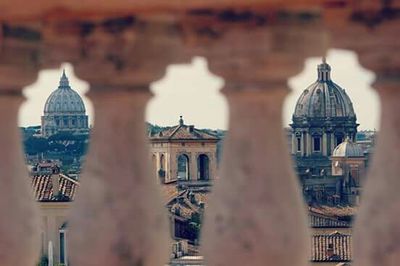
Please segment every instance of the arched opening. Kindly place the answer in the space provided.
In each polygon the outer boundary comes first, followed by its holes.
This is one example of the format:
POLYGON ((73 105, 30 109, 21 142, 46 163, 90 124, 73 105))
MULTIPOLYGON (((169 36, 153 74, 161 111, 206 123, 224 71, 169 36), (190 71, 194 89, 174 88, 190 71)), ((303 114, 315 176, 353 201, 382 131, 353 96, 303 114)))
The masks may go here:
POLYGON ((47 70, 41 71, 36 82, 29 86, 25 87, 23 94, 28 100, 21 105, 19 116, 19 124, 22 134, 25 159, 29 167, 50 161, 60 166, 62 173, 70 175, 78 179, 84 162, 90 140, 91 127, 94 122, 94 112, 92 104, 85 94, 89 88, 89 84, 86 82, 77 78, 74 74, 73 66, 65 62, 59 69, 47 70))
POLYGON ((157 174, 158 172, 158 176, 162 182, 160 183, 164 183, 166 182, 166 178, 165 163, 165 155, 161 153, 159 159, 159 168, 157 174))
POLYGON ((151 166, 154 174, 155 173, 157 172, 157 161, 156 154, 152 154, 151 159, 151 166))
POLYGON ((161 154, 160 157, 160 170, 165 170, 165 158, 164 154, 161 154))
POLYGON ((203 154, 200 154, 198 158, 198 179, 201 180, 208 180, 210 179, 209 174, 209 159, 207 155, 203 154))
POLYGON ((189 157, 185 154, 181 154, 178 156, 177 169, 177 179, 180 180, 188 180, 190 179, 189 168, 189 157))

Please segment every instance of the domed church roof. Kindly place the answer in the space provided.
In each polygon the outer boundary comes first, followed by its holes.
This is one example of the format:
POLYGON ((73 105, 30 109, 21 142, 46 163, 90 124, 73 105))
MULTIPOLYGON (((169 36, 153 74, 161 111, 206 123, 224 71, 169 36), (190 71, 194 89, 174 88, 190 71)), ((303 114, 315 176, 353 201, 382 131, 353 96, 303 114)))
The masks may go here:
POLYGON ((54 91, 50 95, 47 100, 44 107, 44 114, 54 113, 58 113, 62 114, 67 113, 73 113, 78 114, 76 113, 85 114, 85 107, 83 102, 79 94, 70 87, 68 79, 64 70, 59 83, 58 88, 54 91))
POLYGON ((340 143, 334 150, 332 156, 335 157, 363 157, 364 155, 362 150, 360 146, 357 144, 353 142, 347 137, 344 142, 340 143))
POLYGON ((293 116, 295 118, 306 117, 310 118, 317 117, 356 117, 351 100, 344 90, 332 81, 330 77, 331 68, 324 58, 322 64, 318 65, 318 80, 306 88, 298 99, 293 116))

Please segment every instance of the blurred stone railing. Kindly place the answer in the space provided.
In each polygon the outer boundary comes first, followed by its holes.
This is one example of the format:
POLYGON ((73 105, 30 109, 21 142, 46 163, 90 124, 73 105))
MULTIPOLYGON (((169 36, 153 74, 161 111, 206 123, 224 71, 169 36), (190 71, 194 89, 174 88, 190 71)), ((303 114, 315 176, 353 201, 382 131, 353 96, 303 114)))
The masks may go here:
POLYGON ((355 225, 355 266, 395 266, 400 260, 400 178, 400 132, 398 106, 400 95, 397 88, 400 82, 399 1, 393 1, 272 1, 184 1, 170 1, 170 5, 152 0, 148 6, 121 0, 109 2, 87 1, 71 1, 57 5, 54 1, 41 0, 27 4, 26 9, 17 1, 1 1, 0 70, 0 117, 2 127, 0 169, 0 209, 3 215, 0 221, 0 261, 2 265, 35 265, 39 254, 37 209, 29 192, 17 126, 17 115, 23 87, 33 83, 40 69, 57 67, 62 62, 71 62, 78 77, 89 82, 92 90, 89 94, 96 111, 96 123, 79 193, 71 214, 69 250, 71 265, 163 265, 168 259, 167 213, 163 208, 157 185, 149 169, 144 126, 144 109, 150 96, 149 85, 163 76, 167 65, 187 62, 195 55, 207 57, 211 72, 225 79, 224 93, 230 105, 230 127, 224 150, 222 167, 207 210, 202 244, 207 265, 259 265, 308 266, 306 214, 284 140, 281 119, 282 103, 287 93, 287 79, 302 70, 304 60, 311 56, 321 56, 331 47, 353 50, 357 53, 361 64, 377 74, 376 87, 382 99, 382 125, 374 160, 365 189, 361 209, 355 225))

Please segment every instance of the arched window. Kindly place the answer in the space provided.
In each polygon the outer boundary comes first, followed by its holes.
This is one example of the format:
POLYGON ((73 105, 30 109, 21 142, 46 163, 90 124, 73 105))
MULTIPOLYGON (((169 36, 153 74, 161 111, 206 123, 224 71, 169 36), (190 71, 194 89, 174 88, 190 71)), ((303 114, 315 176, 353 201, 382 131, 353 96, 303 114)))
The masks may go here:
POLYGON ((165 170, 165 158, 164 154, 161 154, 160 157, 160 170, 165 170))
POLYGON ((68 260, 67 253, 67 223, 65 223, 60 227, 59 232, 59 260, 61 264, 66 265, 68 260))
POLYGON ((321 150, 321 137, 319 136, 314 136, 313 139, 313 151, 316 152, 320 152, 321 150))
POLYGON ((157 171, 157 162, 156 155, 154 154, 152 154, 151 159, 151 165, 154 172, 155 174, 157 171))
MULTIPOLYGON (((159 161, 159 169, 157 170, 159 178, 163 181, 161 182, 166 182, 166 178, 165 165, 165 158, 164 154, 160 154, 159 161)), ((155 163, 156 165, 156 162, 155 163)))
POLYGON ((301 152, 301 137, 296 137, 297 152, 301 152))
POLYGON ((188 180, 190 179, 189 174, 189 158, 187 155, 183 154, 182 154, 178 156, 177 168, 178 168, 177 178, 183 180, 188 180))
POLYGON ((209 180, 209 159, 207 155, 203 154, 200 154, 198 158, 198 179, 201 180, 209 180))

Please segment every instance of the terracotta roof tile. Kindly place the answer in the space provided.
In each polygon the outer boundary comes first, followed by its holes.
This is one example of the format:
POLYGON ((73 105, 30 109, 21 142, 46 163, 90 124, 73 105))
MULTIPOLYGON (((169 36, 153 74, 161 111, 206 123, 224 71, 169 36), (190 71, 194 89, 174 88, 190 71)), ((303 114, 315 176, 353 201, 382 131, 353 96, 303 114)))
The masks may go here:
POLYGON ((72 179, 62 174, 59 174, 59 192, 60 192, 59 196, 54 195, 53 184, 51 175, 35 175, 31 176, 31 183, 34 196, 37 201, 71 201, 75 198, 76 191, 79 186, 79 182, 72 179))
POLYGON ((316 235, 312 236, 311 251, 311 260, 314 262, 326 262, 330 261, 335 262, 346 262, 351 261, 352 257, 352 236, 350 235, 342 234, 338 232, 333 233, 328 235, 327 234, 321 235, 316 235), (334 255, 330 257, 328 256, 327 251, 331 247, 334 255))
POLYGON ((333 217, 340 217, 353 216, 357 213, 357 209, 356 207, 346 206, 332 206, 320 205, 322 206, 317 206, 309 207, 309 211, 320 214, 333 217))
POLYGON ((347 228, 351 227, 351 223, 347 221, 342 221, 335 217, 329 217, 309 211, 309 216, 310 226, 314 228, 347 228))

